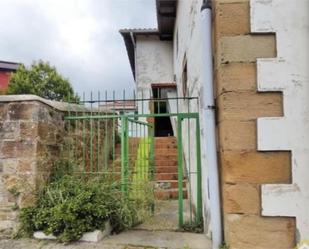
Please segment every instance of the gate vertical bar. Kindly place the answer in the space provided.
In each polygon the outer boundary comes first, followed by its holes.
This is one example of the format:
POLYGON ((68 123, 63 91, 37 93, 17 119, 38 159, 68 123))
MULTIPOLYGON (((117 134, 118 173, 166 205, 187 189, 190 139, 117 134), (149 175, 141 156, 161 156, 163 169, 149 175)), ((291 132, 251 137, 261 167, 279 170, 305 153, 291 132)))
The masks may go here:
POLYGON ((93 94, 91 90, 91 100, 90 109, 91 107, 90 112, 90 172, 93 172, 93 118, 92 120, 93 112, 93 94))
MULTIPOLYGON (((85 133, 86 127, 86 119, 83 119, 83 129, 82 133, 83 141, 82 149, 83 159, 83 168, 85 172, 86 170, 86 137, 85 133)), ((85 113, 85 92, 83 92, 83 103, 84 107, 83 112, 83 116, 87 115, 85 113)))
MULTIPOLYGON (((97 153, 96 151, 97 155, 96 154, 97 159, 96 172, 99 172, 100 170, 100 132, 101 128, 100 127, 100 121, 101 120, 97 119, 97 153)), ((97 112, 99 116, 101 114, 100 107, 100 91, 98 91, 98 112, 97 112)))
POLYGON ((201 151, 200 132, 200 127, 199 118, 197 115, 196 120, 196 143, 197 169, 197 213, 196 218, 197 222, 200 222, 202 219, 202 181, 201 162, 201 151))
POLYGON ((180 229, 183 225, 183 163, 182 152, 183 148, 182 143, 182 117, 178 116, 177 119, 177 144, 178 152, 177 150, 178 158, 178 225, 180 229))
MULTIPOLYGON (((154 151, 155 147, 154 134, 154 128, 153 124, 151 124, 150 129, 150 164, 151 175, 150 176, 150 181, 154 184, 155 176, 155 164, 154 151)), ((153 200, 153 202, 151 205, 151 209, 152 215, 154 214, 155 210, 155 203, 153 200)), ((154 185, 151 186, 151 187, 152 195, 153 199, 155 195, 155 193, 154 185)))
POLYGON ((127 184, 128 176, 128 119, 122 115, 121 120, 121 166, 121 187, 122 193, 126 196, 128 196, 128 188, 127 184))

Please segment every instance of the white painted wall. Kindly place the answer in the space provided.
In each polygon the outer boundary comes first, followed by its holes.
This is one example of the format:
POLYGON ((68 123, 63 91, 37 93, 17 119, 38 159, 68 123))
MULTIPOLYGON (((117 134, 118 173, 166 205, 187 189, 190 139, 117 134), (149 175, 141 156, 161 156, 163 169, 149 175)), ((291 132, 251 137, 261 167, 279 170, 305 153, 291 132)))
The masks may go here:
POLYGON ((148 90, 152 83, 170 83, 174 81, 173 76, 173 65, 172 56, 173 50, 171 41, 160 41, 158 36, 150 36, 138 35, 136 39, 136 83, 138 88, 143 88, 148 90))
POLYGON ((271 59, 258 59, 258 90, 263 92, 268 91, 282 91, 284 104, 284 117, 264 118, 258 119, 258 149, 262 151, 285 150, 291 151, 292 155, 292 184, 282 184, 264 185, 262 188, 262 214, 266 216, 289 216, 296 217, 297 229, 297 236, 298 240, 309 240, 309 0, 303 0, 294 1, 288 0, 251 0, 251 28, 252 32, 276 32, 277 42, 277 58, 271 59))
MULTIPOLYGON (((202 0, 187 0, 185 1, 178 1, 176 24, 175 24, 173 57, 174 61, 174 71, 176 78, 177 87, 179 96, 183 96, 182 77, 184 56, 187 59, 188 95, 194 97, 199 97, 199 103, 197 104, 193 101, 190 107, 190 111, 200 113, 202 156, 202 172, 204 215, 205 228, 207 236, 211 236, 210 213, 210 204, 209 197, 207 165, 205 164, 206 160, 205 147, 206 136, 205 135, 204 120, 205 116, 202 115, 203 99, 203 80, 204 82, 203 73, 205 69, 202 59, 203 46, 201 34, 202 30, 201 21, 201 12, 202 0)), ((191 151, 191 157, 186 148, 194 148, 194 142, 191 138, 191 144, 188 144, 189 140, 184 138, 184 144, 186 160, 186 164, 189 165, 189 160, 194 167, 196 164, 196 157, 194 156, 194 152, 191 151)), ((184 131, 186 132, 190 125, 190 137, 195 138, 195 122, 191 121, 190 123, 184 122, 184 131)), ((193 187, 196 183, 196 178, 193 176, 191 180, 191 184, 193 187)), ((187 110, 187 106, 185 102, 182 107, 183 110, 187 110)), ((193 191, 193 198, 197 197, 195 191, 193 191)))
MULTIPOLYGON (((159 37, 154 35, 144 36, 146 35, 138 35, 136 38, 135 59, 136 75, 136 82, 137 98, 150 98, 151 84, 154 83, 169 83, 174 82, 173 67, 173 58, 172 56, 173 52, 172 41, 160 41, 159 37)), ((149 107, 148 102, 144 102, 143 105, 140 102, 138 105, 139 113, 149 113, 149 107)))

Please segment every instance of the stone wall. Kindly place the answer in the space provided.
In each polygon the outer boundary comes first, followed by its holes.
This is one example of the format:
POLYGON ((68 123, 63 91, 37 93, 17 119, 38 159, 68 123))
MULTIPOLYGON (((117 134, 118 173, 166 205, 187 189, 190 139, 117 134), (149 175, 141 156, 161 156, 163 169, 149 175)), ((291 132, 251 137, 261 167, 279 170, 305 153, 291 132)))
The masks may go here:
POLYGON ((217 0, 213 2, 215 32, 214 37, 216 89, 216 99, 218 110, 218 124, 219 156, 221 168, 221 180, 223 208, 224 230, 225 239, 232 249, 292 249, 295 245, 295 219, 291 218, 267 217, 262 217, 261 198, 261 184, 286 183, 291 183, 291 152, 259 152, 257 145, 257 117, 279 117, 283 115, 283 98, 281 92, 258 92, 257 85, 257 67, 256 62, 257 58, 271 58, 276 57, 276 34, 252 34, 250 30, 250 0, 217 0))
MULTIPOLYGON (((82 131, 83 127, 81 122, 72 121, 69 129, 68 122, 64 120, 64 116, 68 114, 68 107, 76 114, 80 111, 86 109, 79 106, 70 106, 65 103, 56 102, 45 100, 35 96, 1 96, 0 99, 0 232, 9 231, 16 228, 18 209, 32 205, 35 199, 35 192, 48 181, 52 168, 62 155, 63 147, 67 145, 68 141, 72 143, 79 144, 78 155, 73 153, 73 147, 71 155, 78 157, 77 161, 81 162, 81 148, 83 142, 87 144, 86 157, 86 171, 89 167, 89 142, 98 145, 98 136, 94 135, 92 141, 89 132, 89 120, 86 124, 85 132, 87 139, 82 142, 82 131)), ((104 132, 104 127, 111 127, 111 120, 106 125, 101 124, 99 140, 102 142, 109 144, 113 132, 104 132), (104 134, 108 135, 109 140, 104 140, 104 134)), ((109 155, 109 151, 99 157, 104 162, 104 157, 109 155)), ((95 122, 96 126, 101 123, 95 122)), ((95 152, 97 147, 93 146, 95 152)))
POLYGON ((12 228, 16 225, 16 209, 31 205, 33 203, 35 190, 47 180, 52 162, 59 152, 59 142, 62 136, 61 134, 64 128, 63 114, 44 104, 37 101, 26 101, 22 102, 1 102, 0 105, 0 193, 0 230, 12 228))

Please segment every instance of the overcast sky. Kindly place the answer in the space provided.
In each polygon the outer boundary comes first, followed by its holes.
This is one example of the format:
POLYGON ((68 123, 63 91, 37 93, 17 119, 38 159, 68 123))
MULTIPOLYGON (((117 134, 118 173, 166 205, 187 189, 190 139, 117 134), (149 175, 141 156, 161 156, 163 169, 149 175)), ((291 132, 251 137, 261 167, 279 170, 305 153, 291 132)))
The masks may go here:
POLYGON ((0 60, 19 62, 29 65, 32 61, 41 59, 55 65, 59 72, 70 80, 75 90, 79 93, 99 90, 103 91, 113 89, 117 91, 134 88, 133 79, 123 40, 118 30, 122 28, 149 27, 156 27, 155 0, 0 0, 0 60))

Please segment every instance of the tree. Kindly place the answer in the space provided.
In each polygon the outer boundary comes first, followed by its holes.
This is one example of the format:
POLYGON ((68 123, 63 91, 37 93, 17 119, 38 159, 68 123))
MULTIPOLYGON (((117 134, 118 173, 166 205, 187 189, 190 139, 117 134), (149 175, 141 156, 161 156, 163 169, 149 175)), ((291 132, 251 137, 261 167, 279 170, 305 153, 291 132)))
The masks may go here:
POLYGON ((7 94, 33 94, 47 99, 61 101, 78 101, 79 99, 75 93, 69 81, 60 75, 57 71, 55 67, 51 66, 48 62, 44 62, 40 60, 40 61, 34 63, 28 68, 22 64, 15 73, 11 77, 8 89, 7 94))

